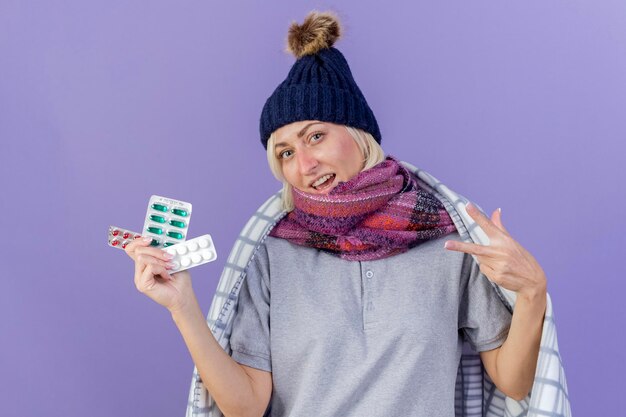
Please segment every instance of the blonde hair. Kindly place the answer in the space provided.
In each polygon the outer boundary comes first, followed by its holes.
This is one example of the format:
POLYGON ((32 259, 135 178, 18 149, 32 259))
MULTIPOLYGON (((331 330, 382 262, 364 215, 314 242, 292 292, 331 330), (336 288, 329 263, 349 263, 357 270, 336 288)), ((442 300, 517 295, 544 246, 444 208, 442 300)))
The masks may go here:
MULTIPOLYGON (((384 152, 380 145, 371 134, 361 129, 343 125, 345 127, 357 144, 363 156, 363 167, 361 171, 368 169, 383 161, 385 158, 384 152)), ((276 156, 274 150, 274 144, 276 139, 275 132, 272 132, 267 143, 267 157, 270 169, 275 177, 283 183, 282 194, 282 203, 283 209, 290 213, 294 208, 292 193, 292 186, 284 179, 280 162, 276 156)))

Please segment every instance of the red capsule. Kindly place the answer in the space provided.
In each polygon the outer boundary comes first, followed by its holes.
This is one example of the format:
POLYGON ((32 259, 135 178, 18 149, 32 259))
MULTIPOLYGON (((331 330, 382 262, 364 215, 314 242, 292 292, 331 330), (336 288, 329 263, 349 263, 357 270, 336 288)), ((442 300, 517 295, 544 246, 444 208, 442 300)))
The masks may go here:
POLYGON ((117 246, 120 242, 120 241, 116 239, 112 241, 111 244, 113 246, 117 246))
POLYGON ((128 239, 129 235, 130 237, 130 232, 124 232, 122 236, 124 239, 128 239))
POLYGON ((119 234, 119 230, 115 229, 116 230, 113 230, 111 234, 114 236, 117 236, 119 234))

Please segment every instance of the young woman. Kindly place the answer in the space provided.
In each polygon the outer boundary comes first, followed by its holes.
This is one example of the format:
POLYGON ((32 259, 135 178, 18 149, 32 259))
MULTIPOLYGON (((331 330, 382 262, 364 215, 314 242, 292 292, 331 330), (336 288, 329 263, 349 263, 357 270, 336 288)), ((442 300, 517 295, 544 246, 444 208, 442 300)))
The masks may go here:
POLYGON ((489 247, 459 242, 459 235, 442 202, 420 187, 413 174, 380 148, 381 136, 375 117, 354 80, 344 57, 333 45, 340 35, 339 22, 333 14, 312 12, 302 25, 291 25, 288 47, 298 57, 290 72, 266 102, 261 115, 260 132, 272 173, 283 183, 283 204, 288 213, 271 231, 252 259, 241 288, 230 340, 232 355, 226 353, 210 332, 192 289, 189 271, 169 275, 168 254, 138 239, 125 249, 135 262, 135 282, 138 290, 169 309, 189 349, 203 383, 225 416, 454 416, 455 382, 464 339, 479 353, 490 376, 500 390, 514 399, 524 399, 532 386, 541 335, 546 289, 545 275, 532 256, 517 244, 503 228, 498 211, 490 220, 471 205, 467 210, 492 238, 489 247), (484 275, 517 293, 518 299, 513 317, 484 275), (479 267, 470 254, 484 258, 479 267))

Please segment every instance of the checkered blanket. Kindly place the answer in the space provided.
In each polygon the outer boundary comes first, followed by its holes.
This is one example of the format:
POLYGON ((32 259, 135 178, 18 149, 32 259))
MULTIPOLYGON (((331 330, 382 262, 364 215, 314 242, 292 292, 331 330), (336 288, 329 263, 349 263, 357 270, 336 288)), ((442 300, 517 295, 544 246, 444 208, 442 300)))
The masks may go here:
MULTIPOLYGON (((563 364, 559 352, 551 299, 548 293, 539 355, 534 382, 530 395, 520 402, 508 397, 497 389, 484 368, 479 356, 465 340, 456 382, 455 405, 456 416, 471 417, 541 417, 548 416, 571 417, 571 412, 563 364)), ((207 324, 218 342, 228 354, 232 353, 229 342, 240 289, 253 256, 272 228, 286 213, 281 207, 280 191, 268 199, 249 220, 241 232, 230 253, 223 271, 207 317, 207 324)), ((454 221, 462 241, 487 245, 489 240, 486 234, 466 212, 465 205, 469 200, 450 189, 424 170, 403 161, 401 163, 416 174, 420 186, 430 191, 442 202, 454 221)), ((206 389, 196 368, 194 369, 185 417, 224 417, 206 389)), ((512 312, 516 301, 516 294, 490 281, 505 306, 512 312)))

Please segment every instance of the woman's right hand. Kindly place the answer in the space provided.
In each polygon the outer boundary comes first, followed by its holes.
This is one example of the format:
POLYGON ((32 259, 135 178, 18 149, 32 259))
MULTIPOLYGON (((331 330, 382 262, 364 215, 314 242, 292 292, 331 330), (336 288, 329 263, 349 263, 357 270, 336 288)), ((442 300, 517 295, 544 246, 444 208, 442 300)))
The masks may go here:
POLYGON ((150 246, 151 238, 140 238, 131 242, 126 246, 125 251, 131 259, 135 260, 135 272, 134 281, 137 289, 159 304, 167 308, 172 312, 180 310, 191 303, 195 296, 191 283, 191 274, 187 271, 183 271, 172 274, 168 273, 172 266, 168 264, 172 256, 161 249, 150 246))

